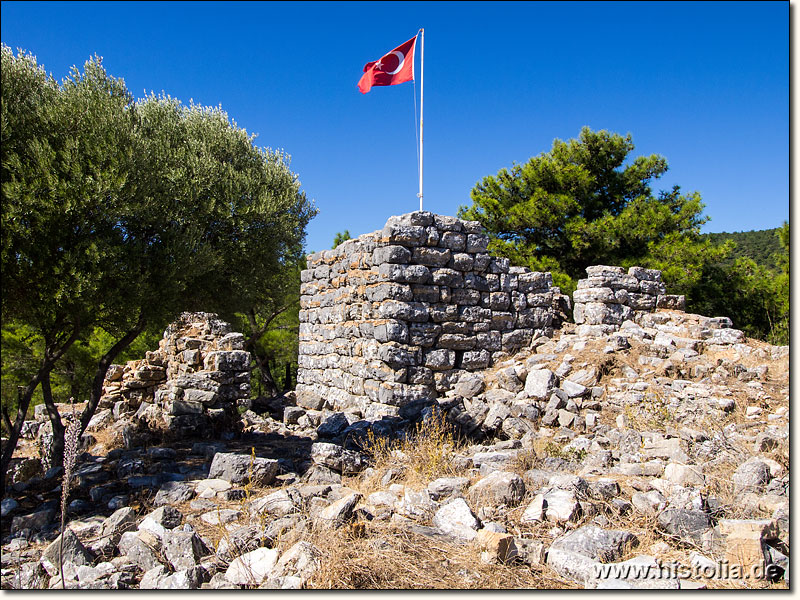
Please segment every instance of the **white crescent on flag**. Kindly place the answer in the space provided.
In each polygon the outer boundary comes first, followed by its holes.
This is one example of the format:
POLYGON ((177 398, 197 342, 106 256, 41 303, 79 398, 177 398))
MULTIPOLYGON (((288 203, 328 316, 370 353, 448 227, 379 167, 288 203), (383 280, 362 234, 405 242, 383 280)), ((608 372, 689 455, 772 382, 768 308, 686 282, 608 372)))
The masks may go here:
POLYGON ((396 69, 392 71, 387 71, 388 74, 393 75, 399 72, 402 68, 404 64, 405 55, 401 52, 396 50, 389 53, 389 55, 396 55, 398 59, 399 63, 396 69))

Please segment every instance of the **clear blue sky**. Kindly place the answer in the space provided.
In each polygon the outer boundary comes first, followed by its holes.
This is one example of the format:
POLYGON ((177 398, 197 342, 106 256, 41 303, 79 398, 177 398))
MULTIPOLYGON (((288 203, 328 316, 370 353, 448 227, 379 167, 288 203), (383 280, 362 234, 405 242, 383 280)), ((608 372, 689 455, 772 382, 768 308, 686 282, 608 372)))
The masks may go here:
POLYGON ((186 102, 221 105, 238 124, 258 136, 258 145, 283 149, 292 156, 291 166, 321 212, 308 227, 307 249, 330 248, 335 233, 348 228, 353 236, 380 228, 389 216, 418 209, 413 84, 374 88, 364 96, 355 88, 363 67, 425 28, 425 209, 453 216, 480 178, 550 149, 553 139, 576 138, 582 126, 633 134, 636 155, 658 153, 669 159, 670 171, 653 187, 700 191, 711 219, 703 231, 736 231, 777 227, 789 216, 789 2, 536 2, 226 3, 204 2, 3 2, 1 23, 2 43, 31 51, 58 80, 95 53, 103 57, 108 72, 124 79, 134 96, 163 91, 186 102))

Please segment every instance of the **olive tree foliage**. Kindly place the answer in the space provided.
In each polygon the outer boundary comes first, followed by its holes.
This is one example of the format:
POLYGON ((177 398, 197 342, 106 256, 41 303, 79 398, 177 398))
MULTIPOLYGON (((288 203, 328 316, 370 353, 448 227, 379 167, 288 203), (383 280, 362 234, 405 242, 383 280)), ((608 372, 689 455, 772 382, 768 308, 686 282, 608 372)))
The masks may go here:
POLYGON ((698 193, 681 194, 679 187, 654 195, 649 184, 667 171, 667 160, 659 155, 641 156, 629 160, 634 145, 631 137, 584 127, 578 138, 567 141, 555 140, 550 151, 531 158, 527 163, 514 165, 478 182, 471 192, 472 205, 459 210, 459 217, 480 221, 491 237, 490 251, 509 258, 515 264, 553 273, 554 282, 567 294, 575 289, 577 279, 585 277, 585 267, 595 264, 628 266, 637 265, 661 269, 672 293, 689 293, 702 274, 703 266, 730 251, 730 247, 713 248, 711 243, 700 238, 700 227, 709 219, 702 214, 704 206, 698 193))
POLYGON ((2 216, 3 322, 29 326, 41 339, 39 361, 31 367, 2 456, 2 471, 4 479, 33 393, 40 385, 55 431, 62 423, 51 397, 49 375, 76 342, 87 339, 98 326, 111 336, 97 363, 86 407, 80 418, 85 430, 102 394, 102 384, 109 365, 146 327, 163 326, 184 310, 204 310, 224 313, 245 312, 262 303, 284 266, 301 251, 306 225, 316 212, 283 154, 254 146, 253 137, 235 125, 220 108, 185 106, 173 98, 152 95, 135 102, 122 80, 108 75, 97 56, 58 84, 31 56, 2 46, 2 216))

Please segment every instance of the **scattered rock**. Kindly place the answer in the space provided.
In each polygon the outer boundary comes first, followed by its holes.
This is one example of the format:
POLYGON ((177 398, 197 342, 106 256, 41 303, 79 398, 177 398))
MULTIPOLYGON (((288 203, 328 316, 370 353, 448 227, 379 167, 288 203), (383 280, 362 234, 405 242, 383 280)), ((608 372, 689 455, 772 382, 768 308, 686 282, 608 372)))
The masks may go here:
POLYGON ((225 573, 226 579, 230 582, 238 585, 257 586, 264 582, 271 573, 277 562, 278 558, 278 549, 259 548, 255 550, 242 555, 232 561, 225 573))
POLYGON ((456 498, 443 505, 436 513, 433 518, 433 525, 446 533, 463 540, 468 541, 476 537, 480 523, 470 509, 466 502, 463 498, 456 498))
POLYGON ((250 483, 260 486, 270 485, 278 471, 278 461, 273 459, 267 459, 248 455, 218 452, 213 458, 209 473, 208 479, 222 479, 233 484, 245 484, 250 483))
POLYGON ((64 540, 63 545, 63 563, 70 563, 75 566, 88 565, 92 562, 93 556, 73 532, 68 527, 63 534, 59 536, 46 548, 42 554, 41 559, 42 564, 50 575, 55 575, 60 573, 59 568, 61 553, 61 539, 62 535, 64 540))
POLYGON ((628 549, 638 544, 638 539, 632 533, 618 530, 605 530, 592 525, 579 528, 555 540, 551 546, 551 550, 555 548, 567 550, 580 554, 603 563, 618 561, 628 549))
POLYGON ((466 495, 472 505, 476 506, 504 504, 514 506, 521 502, 525 493, 525 485, 523 479, 514 473, 503 471, 494 471, 470 487, 466 495))

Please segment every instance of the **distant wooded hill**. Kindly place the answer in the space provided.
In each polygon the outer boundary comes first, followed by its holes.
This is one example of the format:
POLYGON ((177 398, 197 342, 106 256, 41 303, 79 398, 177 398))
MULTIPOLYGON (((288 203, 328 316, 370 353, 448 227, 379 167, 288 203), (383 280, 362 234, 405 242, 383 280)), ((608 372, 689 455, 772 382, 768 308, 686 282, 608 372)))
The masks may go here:
POLYGON ((758 264, 771 269, 778 269, 774 259, 774 254, 780 250, 777 234, 778 228, 764 230, 728 233, 713 233, 703 234, 715 244, 722 244, 728 240, 733 240, 737 246, 730 258, 723 262, 726 266, 733 263, 737 257, 749 257, 758 264))

